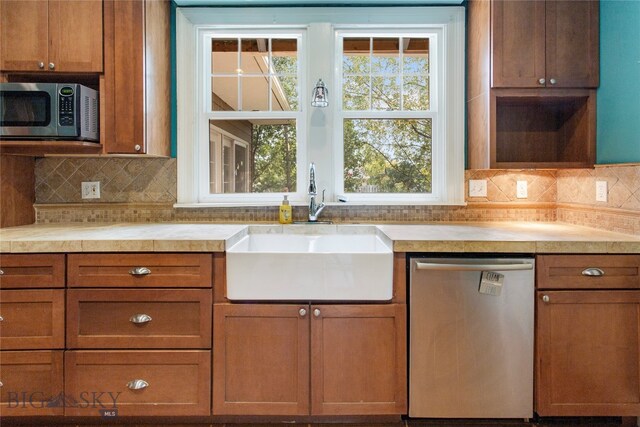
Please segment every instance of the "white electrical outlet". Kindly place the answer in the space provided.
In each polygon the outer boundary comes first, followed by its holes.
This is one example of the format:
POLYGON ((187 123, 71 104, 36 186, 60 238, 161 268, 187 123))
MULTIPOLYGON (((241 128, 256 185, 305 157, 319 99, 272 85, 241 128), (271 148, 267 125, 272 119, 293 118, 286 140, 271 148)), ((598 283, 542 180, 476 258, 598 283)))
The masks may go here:
POLYGON ((517 181, 516 193, 516 197, 520 199, 524 199, 528 197, 527 186, 527 181, 517 181))
POLYGON ((469 197, 487 197, 487 180, 469 180, 469 197))
POLYGON ((100 199, 100 182, 82 182, 81 191, 82 199, 100 199))
POLYGON ((607 202, 608 190, 608 185, 607 181, 596 181, 596 201, 601 202, 607 202))

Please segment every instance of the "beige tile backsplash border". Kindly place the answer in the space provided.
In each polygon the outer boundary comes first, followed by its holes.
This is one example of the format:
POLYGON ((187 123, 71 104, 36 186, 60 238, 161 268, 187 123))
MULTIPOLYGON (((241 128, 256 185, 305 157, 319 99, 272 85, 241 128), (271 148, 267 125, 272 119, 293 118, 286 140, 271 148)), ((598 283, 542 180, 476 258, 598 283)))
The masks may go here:
MULTIPOLYGON (((640 235, 640 165, 598 166, 594 169, 541 170, 469 170, 465 172, 466 206, 395 205, 381 206, 357 205, 333 205, 326 208, 321 218, 339 223, 404 223, 484 221, 557 221, 640 235), (487 180, 487 197, 468 197, 468 182, 471 178, 487 180), (608 184, 608 202, 595 202, 595 184, 596 180, 606 180, 608 184), (528 198, 524 201, 516 197, 516 183, 520 179, 528 182, 528 198)), ((278 206, 261 207, 173 208, 176 198, 177 179, 176 160, 164 158, 74 157, 47 157, 36 160, 36 223, 121 222, 197 222, 244 223, 248 222, 271 223, 278 221, 278 206), (80 186, 82 181, 101 181, 101 198, 99 202, 80 199, 80 186)), ((306 220, 306 206, 294 206, 294 220, 306 220)))

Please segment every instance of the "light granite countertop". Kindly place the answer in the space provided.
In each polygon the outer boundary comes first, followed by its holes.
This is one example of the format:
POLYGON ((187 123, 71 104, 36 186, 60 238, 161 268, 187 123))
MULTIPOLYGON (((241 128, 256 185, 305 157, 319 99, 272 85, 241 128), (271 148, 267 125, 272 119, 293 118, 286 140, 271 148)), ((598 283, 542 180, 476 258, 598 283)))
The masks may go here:
MULTIPOLYGON (((514 253, 640 253, 640 237, 636 236, 559 223, 505 222, 445 223, 377 225, 378 230, 390 238, 395 252, 491 252, 514 253)), ((248 224, 158 223, 154 224, 124 223, 120 224, 38 224, 0 229, 0 253, 86 252, 222 252, 248 231, 248 224)), ((269 226, 271 232, 278 232, 278 227, 321 227, 316 225, 269 226)))

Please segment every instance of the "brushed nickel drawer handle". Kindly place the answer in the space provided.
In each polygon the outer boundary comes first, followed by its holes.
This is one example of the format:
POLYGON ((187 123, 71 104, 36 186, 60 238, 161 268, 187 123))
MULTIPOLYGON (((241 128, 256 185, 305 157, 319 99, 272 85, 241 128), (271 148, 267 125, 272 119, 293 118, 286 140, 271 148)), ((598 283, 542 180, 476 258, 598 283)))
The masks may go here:
POLYGON ((131 316, 129 320, 131 322, 135 324, 144 324, 150 322, 152 319, 149 315, 145 314, 136 314, 132 316, 131 316))
POLYGON ((584 276, 588 276, 597 277, 603 276, 605 274, 603 270, 599 268, 588 268, 584 270, 580 273, 584 276))
POLYGON ((134 276, 144 276, 150 274, 151 274, 151 270, 149 268, 143 267, 135 267, 129 271, 129 275, 130 274, 134 276))
POLYGON ((4 321, 4 318, 1 314, 0 317, 0 322, 4 321))
POLYGON ((0 271, 0 276, 4 275, 4 272, 1 268, 0 271))
POLYGON ((127 387, 132 390, 141 390, 147 388, 150 384, 144 380, 140 379, 134 379, 136 380, 132 380, 127 383, 127 387))
POLYGON ((3 382, 1 380, 0 383, 0 388, 4 386, 3 382))

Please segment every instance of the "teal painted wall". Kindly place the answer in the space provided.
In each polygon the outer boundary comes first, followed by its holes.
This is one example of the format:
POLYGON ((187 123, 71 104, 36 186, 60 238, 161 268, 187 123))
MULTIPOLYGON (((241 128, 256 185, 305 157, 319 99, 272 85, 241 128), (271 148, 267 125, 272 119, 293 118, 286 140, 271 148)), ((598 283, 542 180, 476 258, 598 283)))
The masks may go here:
POLYGON ((597 164, 640 162, 640 0, 601 0, 600 7, 600 86, 597 92, 597 164))

